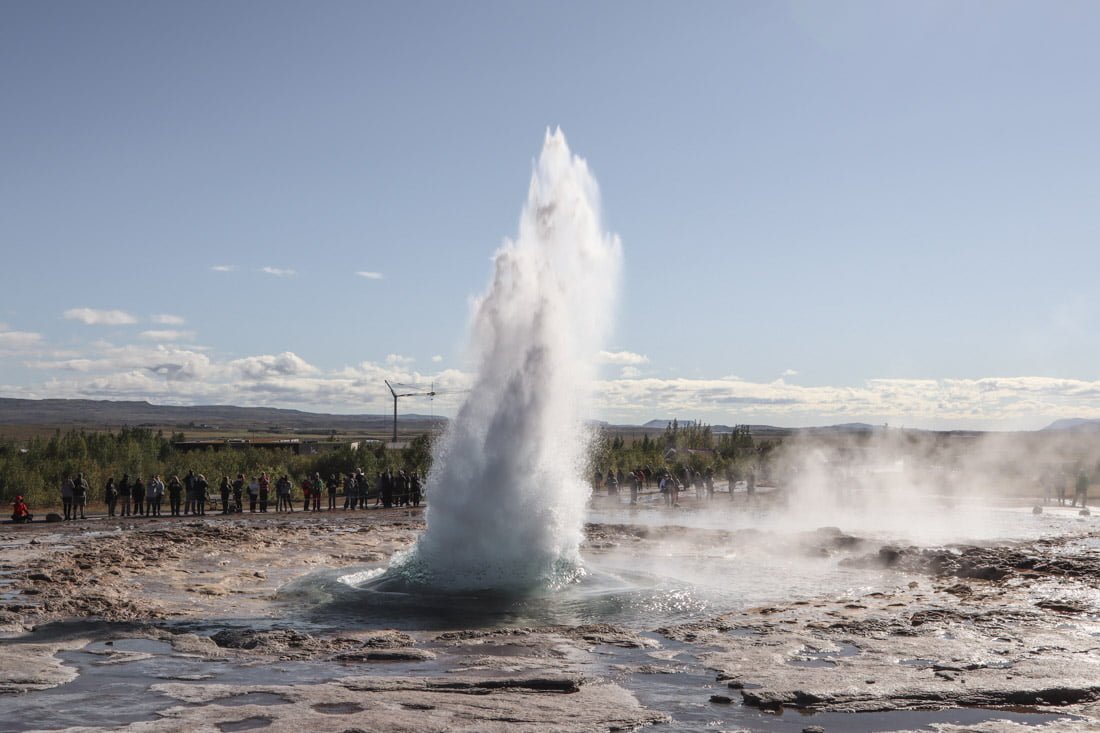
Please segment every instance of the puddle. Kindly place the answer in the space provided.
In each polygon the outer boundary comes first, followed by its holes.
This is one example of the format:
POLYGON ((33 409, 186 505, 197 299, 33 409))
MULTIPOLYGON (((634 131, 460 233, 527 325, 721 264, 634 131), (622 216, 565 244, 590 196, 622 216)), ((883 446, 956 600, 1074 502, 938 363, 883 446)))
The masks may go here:
POLYGON ((938 663, 937 660, 922 658, 913 658, 911 659, 902 659, 898 661, 898 664, 920 668, 928 668, 938 663))
POLYGON ((248 705, 269 706, 290 704, 290 701, 278 694, 261 692, 253 692, 215 700, 211 703, 225 707, 235 707, 248 705))
POLYGON ((322 713, 335 715, 348 714, 352 714, 360 712, 365 709, 360 704, 352 702, 347 703, 319 703, 311 706, 313 710, 322 713))
POLYGON ((855 645, 845 643, 839 645, 839 650, 819 650, 805 647, 801 654, 787 661, 787 665, 799 667, 831 667, 836 666, 836 659, 846 657, 858 656, 861 652, 855 645))
POLYGON ((757 630, 749 628, 736 628, 725 632, 727 636, 748 638, 755 637, 760 637, 764 635, 757 630))
MULTIPOLYGON (((85 726, 117 727, 136 722, 156 720, 158 712, 181 704, 178 700, 151 690, 151 686, 167 680, 201 680, 219 684, 263 686, 305 684, 327 681, 362 672, 322 662, 282 662, 275 664, 242 665, 228 660, 207 660, 178 653, 167 642, 140 638, 125 638, 111 642, 95 642, 81 649, 57 654, 64 664, 79 669, 80 675, 68 684, 28 694, 0 696, 0 733, 15 733, 31 727, 49 729, 85 726), (114 660, 112 664, 102 664, 105 659, 114 660)), ((276 694, 256 692, 224 698, 211 703, 224 706, 286 704, 287 700, 276 694)), ((245 730, 250 728, 228 728, 224 730, 245 730)), ((271 722, 264 717, 264 728, 271 722)))
POLYGON ((273 720, 265 717, 251 717, 239 721, 225 722, 216 724, 217 728, 225 733, 229 733, 233 731, 239 731, 263 728, 270 726, 273 720))

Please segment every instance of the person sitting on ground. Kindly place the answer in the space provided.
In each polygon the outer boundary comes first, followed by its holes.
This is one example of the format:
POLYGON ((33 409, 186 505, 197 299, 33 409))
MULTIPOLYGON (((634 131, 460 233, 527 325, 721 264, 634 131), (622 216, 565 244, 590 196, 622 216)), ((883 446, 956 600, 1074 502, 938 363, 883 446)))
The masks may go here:
POLYGON ((29 511, 28 507, 22 496, 16 496, 13 505, 12 521, 15 523, 28 523, 33 520, 33 516, 29 511))

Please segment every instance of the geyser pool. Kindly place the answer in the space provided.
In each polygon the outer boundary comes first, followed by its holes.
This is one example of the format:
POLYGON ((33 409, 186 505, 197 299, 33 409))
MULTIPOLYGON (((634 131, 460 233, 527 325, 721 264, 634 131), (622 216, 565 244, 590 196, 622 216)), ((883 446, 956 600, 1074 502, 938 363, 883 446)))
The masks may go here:
POLYGON ((569 584, 584 575, 579 552, 589 488, 581 478, 586 440, 583 419, 594 374, 593 360, 610 325, 620 268, 621 248, 617 238, 602 231, 597 185, 584 160, 572 155, 562 132, 547 132, 542 152, 535 166, 516 238, 505 242, 494 257, 494 273, 487 293, 477 302, 471 327, 470 352, 478 367, 472 389, 440 443, 427 484, 431 499, 426 516, 428 526, 412 550, 396 558, 385 576, 375 582, 387 588, 413 587, 449 592, 491 589, 503 592, 520 592, 569 584))

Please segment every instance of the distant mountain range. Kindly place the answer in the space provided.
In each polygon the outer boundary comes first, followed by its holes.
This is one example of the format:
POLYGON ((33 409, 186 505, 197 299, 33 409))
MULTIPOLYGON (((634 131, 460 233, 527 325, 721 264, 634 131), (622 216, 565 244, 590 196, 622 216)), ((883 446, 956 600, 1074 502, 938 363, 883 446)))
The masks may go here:
MULTIPOLYGON (((751 434, 756 435, 779 434, 788 434, 794 432, 818 431, 823 432, 867 432, 875 430, 879 426, 863 423, 848 423, 836 425, 817 427, 793 428, 785 428, 766 425, 752 424, 747 425, 751 434)), ((647 422, 640 428, 664 430, 672 423, 672 419, 655 419, 647 422)), ((713 433, 718 434, 732 432, 734 428, 730 426, 721 424, 709 425, 713 433)), ((677 421, 680 426, 690 425, 693 421, 677 421)))
MULTIPOLYGON (((29 400, 25 399, 0 398, 0 425, 34 425, 104 428, 147 426, 178 428, 205 428, 229 430, 300 431, 385 431, 392 427, 392 415, 365 414, 349 415, 314 413, 282 408, 230 406, 226 405, 188 406, 155 405, 144 401, 119 401, 68 399, 29 400)), ((445 421, 443 417, 401 413, 398 418, 401 431, 425 429, 445 421)))
POLYGON ((1086 432, 1100 432, 1100 420, 1093 419, 1070 418, 1058 420, 1054 422, 1042 429, 1044 431, 1063 431, 1086 432))
MULTIPOLYGON (((231 430, 324 432, 330 431, 371 433, 390 430, 392 426, 392 414, 327 414, 280 408, 222 405, 188 406, 155 405, 145 401, 124 401, 69 399, 34 400, 0 397, 0 425, 28 425, 58 427, 110 428, 142 426, 163 427, 182 430, 200 428, 231 430)), ((846 433, 874 431, 882 427, 865 423, 847 423, 820 427, 788 428, 754 424, 747 425, 754 436, 780 436, 800 432, 829 432, 846 433)), ((399 426, 402 432, 427 430, 446 422, 446 418, 413 413, 399 413, 399 426)), ((1048 431, 1100 432, 1100 420, 1073 418, 1058 420, 1041 430, 1048 431)), ((665 430, 673 419, 653 419, 641 425, 611 425, 601 421, 591 423, 615 429, 665 430)), ((714 423, 710 429, 717 434, 733 431, 733 427, 714 423)), ((692 424, 691 420, 679 420, 680 425, 692 424)))

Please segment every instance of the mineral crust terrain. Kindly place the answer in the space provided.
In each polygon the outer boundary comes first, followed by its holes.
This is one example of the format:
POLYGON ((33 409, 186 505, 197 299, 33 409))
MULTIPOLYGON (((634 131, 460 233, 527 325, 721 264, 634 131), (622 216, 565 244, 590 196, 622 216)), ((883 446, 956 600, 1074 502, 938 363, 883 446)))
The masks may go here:
MULTIPOLYGON (((0 730, 145 731, 495 731, 736 730, 785 731, 914 730, 1010 732, 1100 730, 1100 536, 1083 524, 1080 534, 1050 539, 981 546, 919 547, 876 543, 826 527, 799 537, 800 551, 885 575, 894 582, 844 592, 699 615, 672 623, 640 613, 632 623, 474 624, 458 628, 418 627, 414 617, 399 628, 378 627, 364 610, 362 622, 327 625, 305 621, 283 590, 301 576, 350 567, 385 566, 395 553, 410 547, 424 527, 419 511, 373 510, 368 512, 208 516, 200 519, 110 519, 0 527, 0 730)), ((667 544, 735 547, 750 540, 746 533, 626 524, 590 524, 585 554, 667 544)))

